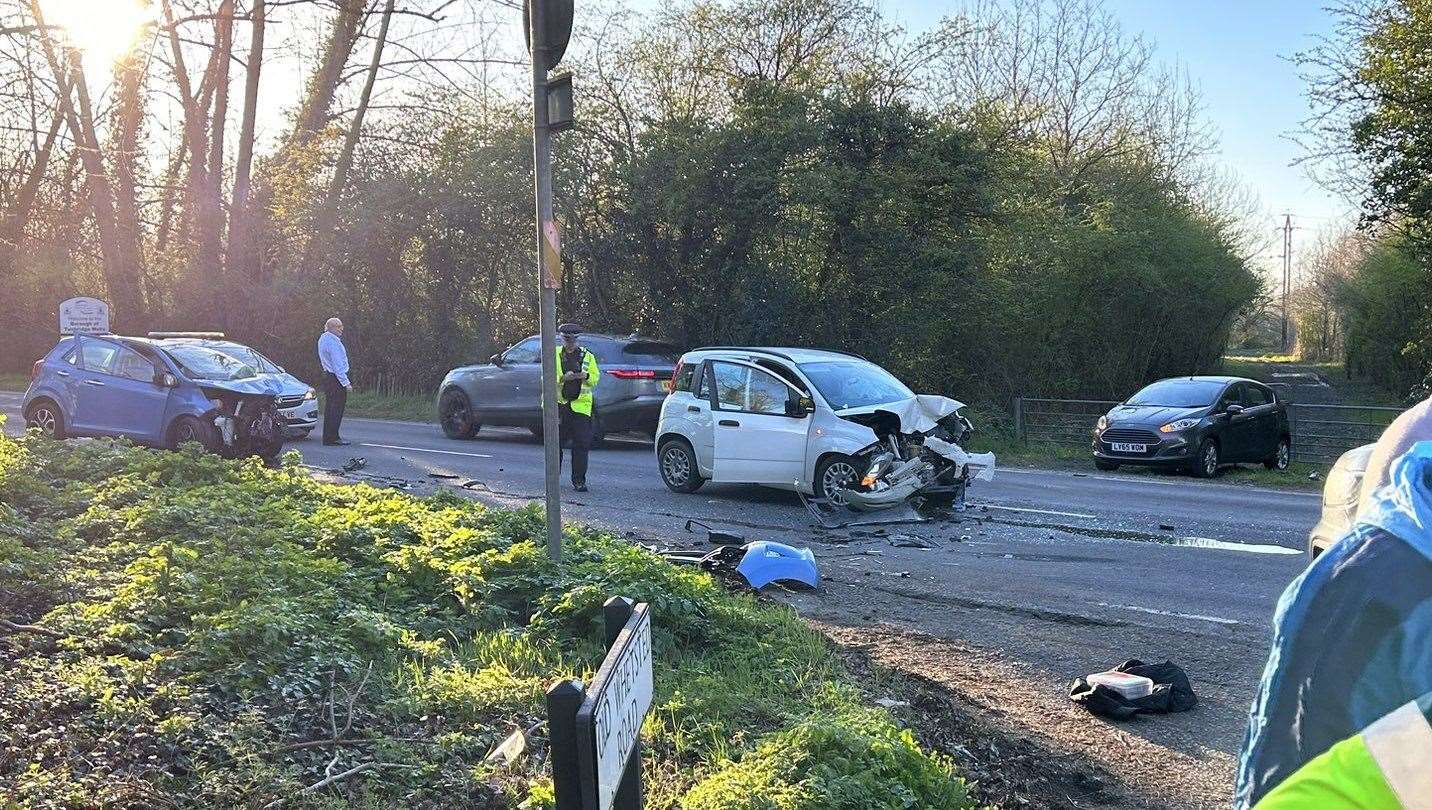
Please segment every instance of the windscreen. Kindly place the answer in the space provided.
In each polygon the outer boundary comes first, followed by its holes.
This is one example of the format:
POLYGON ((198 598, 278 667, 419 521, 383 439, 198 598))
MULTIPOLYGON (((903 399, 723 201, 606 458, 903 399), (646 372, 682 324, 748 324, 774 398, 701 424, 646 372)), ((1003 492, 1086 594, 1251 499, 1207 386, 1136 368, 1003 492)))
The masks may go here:
POLYGON ((193 379, 215 381, 229 381, 254 378, 257 373, 253 367, 230 355, 216 350, 198 346, 173 345, 164 347, 185 375, 193 379))
POLYGON ((265 357, 252 348, 238 344, 225 344, 214 348, 237 359, 255 369, 258 373, 269 374, 281 373, 280 369, 265 357))
POLYGON ((1222 382, 1203 380, 1174 379, 1160 381, 1145 387, 1128 400, 1125 404, 1131 406, 1153 406, 1187 408, 1198 408, 1212 405, 1225 386, 1222 382))
POLYGON ((896 378, 883 369, 870 363, 855 361, 824 361, 800 364, 800 368, 811 381, 832 409, 841 410, 893 402, 914 397, 914 393, 896 378))

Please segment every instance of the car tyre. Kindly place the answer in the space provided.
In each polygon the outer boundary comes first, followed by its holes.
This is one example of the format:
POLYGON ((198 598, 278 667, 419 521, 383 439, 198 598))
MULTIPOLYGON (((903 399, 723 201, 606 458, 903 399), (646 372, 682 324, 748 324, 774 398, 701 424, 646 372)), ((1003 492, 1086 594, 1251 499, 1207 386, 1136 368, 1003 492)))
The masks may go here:
POLYGON ((439 423, 446 437, 451 439, 466 440, 474 438, 481 429, 481 425, 474 416, 470 400, 464 392, 456 388, 450 388, 441 395, 438 409, 439 423))
POLYGON ((37 428, 48 437, 56 439, 65 439, 65 425, 63 413, 56 402, 47 398, 42 398, 36 400, 26 412, 25 419, 27 427, 37 428))
POLYGON ((822 458, 817 466, 812 487, 816 498, 828 500, 837 505, 844 505, 844 500, 834 496, 832 492, 850 487, 859 482, 862 472, 861 463, 851 456, 840 454, 831 454, 822 458))
POLYGON ((212 452, 215 448, 216 442, 215 429, 212 425, 197 417, 190 415, 182 415, 174 420, 168 431, 166 445, 170 450, 177 450, 186 442, 196 442, 201 445, 205 452, 212 452))
POLYGON ((667 439, 661 446, 658 452, 659 469, 663 481, 668 488, 674 492, 685 494, 694 493, 705 483, 705 479, 701 477, 695 453, 690 444, 683 439, 667 439))
POLYGON ((1211 439, 1204 439, 1199 446, 1198 454, 1195 458, 1193 470, 1194 474, 1201 478, 1212 478, 1217 476, 1221 468, 1221 462, 1218 444, 1211 439))
POLYGON ((1095 466, 1097 470, 1106 472, 1115 471, 1121 467, 1119 462, 1095 458, 1095 466))
POLYGON ((1291 446, 1289 437, 1282 437, 1279 441, 1277 448, 1274 455, 1264 461, 1264 465, 1267 469, 1277 471, 1287 471, 1291 460, 1291 446))

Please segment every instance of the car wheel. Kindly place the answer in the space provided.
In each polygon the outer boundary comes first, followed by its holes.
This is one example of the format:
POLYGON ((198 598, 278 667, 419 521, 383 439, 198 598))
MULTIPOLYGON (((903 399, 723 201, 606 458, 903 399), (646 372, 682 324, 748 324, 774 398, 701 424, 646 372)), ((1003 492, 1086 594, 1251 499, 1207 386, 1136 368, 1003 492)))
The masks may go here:
POLYGON ((859 482, 861 474, 858 463, 853 457, 836 454, 824 457, 817 466, 813 486, 815 497, 828 500, 837 505, 845 505, 844 500, 835 494, 840 490, 850 488, 859 482))
POLYGON ((1104 471, 1117 471, 1120 467, 1120 463, 1118 462, 1095 458, 1095 466, 1097 470, 1104 471))
POLYGON ((1195 475, 1202 478, 1212 478, 1217 475, 1221 466, 1218 444, 1211 439, 1204 439, 1200 445, 1194 468, 1195 475))
POLYGON ((185 442, 196 442, 201 445, 205 452, 211 452, 215 446, 215 439, 213 426, 196 417, 189 415, 184 415, 176 418, 169 430, 167 445, 169 449, 178 450, 185 442))
POLYGON ((26 427, 38 428, 42 433, 51 438, 60 439, 65 438, 65 426, 63 414, 56 403, 48 399, 38 399, 26 413, 26 427))
POLYGON ((693 493, 705 483, 705 479, 701 477, 694 450, 684 439, 669 439, 662 445, 658 455, 660 473, 664 483, 672 491, 685 494, 693 493))
POLYGON ((470 401, 465 393, 455 388, 451 388, 444 392, 439 402, 439 422, 444 433, 448 438, 464 440, 473 438, 479 432, 481 425, 474 416, 470 401))
POLYGON ((1270 470, 1281 471, 1287 471, 1291 460, 1291 453, 1290 440, 1286 437, 1282 437, 1279 441, 1275 454, 1264 462, 1265 467, 1270 470))

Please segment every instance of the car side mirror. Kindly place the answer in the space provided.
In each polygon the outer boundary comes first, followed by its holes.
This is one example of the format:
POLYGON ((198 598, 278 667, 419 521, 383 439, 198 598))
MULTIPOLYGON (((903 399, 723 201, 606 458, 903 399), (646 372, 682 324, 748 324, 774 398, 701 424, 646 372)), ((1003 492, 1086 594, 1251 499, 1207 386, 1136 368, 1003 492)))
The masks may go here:
POLYGON ((814 412, 815 409, 813 400, 809 397, 804 396, 786 401, 786 415, 795 418, 802 418, 814 412))
POLYGON ((173 374, 166 372, 156 373, 155 384, 164 388, 173 388, 178 386, 178 380, 173 374))
POLYGON ((1245 409, 1242 405, 1234 403, 1226 406, 1225 413, 1231 416, 1241 414, 1245 409))
POLYGON ((491 356, 490 361, 491 364, 499 367, 503 366, 504 362, 502 354, 498 353, 491 356))

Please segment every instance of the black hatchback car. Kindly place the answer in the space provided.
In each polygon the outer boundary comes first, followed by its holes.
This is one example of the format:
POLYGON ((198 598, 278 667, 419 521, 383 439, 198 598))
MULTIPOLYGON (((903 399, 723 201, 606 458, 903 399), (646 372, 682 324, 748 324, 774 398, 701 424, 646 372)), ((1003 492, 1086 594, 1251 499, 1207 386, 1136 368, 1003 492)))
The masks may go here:
POLYGON ((1220 376, 1170 378, 1150 384, 1099 419, 1093 435, 1093 452, 1097 469, 1114 470, 1122 465, 1184 467, 1201 477, 1214 477, 1224 465, 1239 463, 1262 463, 1270 469, 1286 470, 1291 456, 1291 432, 1286 405, 1271 388, 1250 379, 1220 376))

